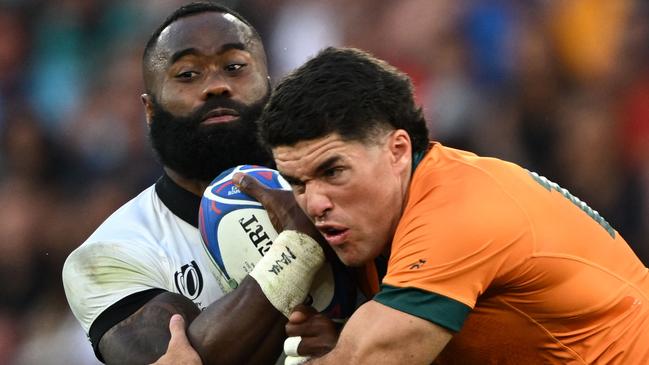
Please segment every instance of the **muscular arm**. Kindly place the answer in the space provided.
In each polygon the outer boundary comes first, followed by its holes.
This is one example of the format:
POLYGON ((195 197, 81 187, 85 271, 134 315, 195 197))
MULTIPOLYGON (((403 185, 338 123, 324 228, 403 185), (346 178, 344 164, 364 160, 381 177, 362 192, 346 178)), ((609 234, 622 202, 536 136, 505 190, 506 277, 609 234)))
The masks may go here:
POLYGON ((281 353, 284 336, 283 327, 287 321, 286 317, 276 310, 264 295, 256 281, 250 277, 246 277, 235 291, 218 300, 202 312, 191 324, 188 331, 188 336, 192 344, 202 357, 205 364, 273 364, 281 353))
POLYGON ((270 304, 255 281, 247 277, 236 290, 211 304, 202 312, 188 299, 181 295, 167 292, 158 295, 133 314, 106 332, 99 343, 99 349, 107 364, 148 364, 153 362, 165 353, 170 337, 168 326, 170 317, 175 313, 181 313, 190 324, 187 331, 190 341, 203 360, 203 364, 273 364, 279 355, 284 336, 283 329, 287 319, 270 304))
MULTIPOLYGON (((285 336, 284 329, 287 319, 269 301, 257 282, 252 277, 246 277, 235 290, 211 304, 197 316, 198 310, 190 300, 176 294, 166 293, 157 296, 132 315, 105 333, 100 342, 99 348, 107 364, 135 364, 152 363, 165 353, 170 337, 168 326, 170 317, 175 313, 182 313, 189 324, 187 332, 188 338, 201 357, 205 365, 214 364, 224 365, 231 364, 272 364, 279 356, 285 336)), ((241 174, 236 182, 242 191, 254 197, 261 202, 269 213, 277 230, 293 229, 309 234, 312 238, 323 240, 313 225, 296 204, 291 192, 271 189, 265 187, 252 177, 241 174)))
POLYGON ((344 328, 338 342, 333 350, 323 357, 307 362, 311 365, 330 364, 369 364, 373 365, 384 364, 419 364, 426 365, 432 363, 437 356, 452 337, 452 333, 444 328, 425 320, 394 309, 375 301, 370 301, 359 308, 354 314, 344 328))

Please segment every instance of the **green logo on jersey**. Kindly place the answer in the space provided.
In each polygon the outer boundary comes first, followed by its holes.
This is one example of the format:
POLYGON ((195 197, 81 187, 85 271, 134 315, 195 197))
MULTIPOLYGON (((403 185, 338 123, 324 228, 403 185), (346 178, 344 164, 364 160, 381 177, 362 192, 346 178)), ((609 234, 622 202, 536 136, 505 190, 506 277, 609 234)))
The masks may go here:
POLYGON ((528 171, 532 178, 549 191, 553 190, 558 192, 580 209, 584 212, 602 227, 603 227, 612 238, 615 238, 615 231, 607 221, 595 210, 594 210, 585 203, 573 195, 566 189, 538 174, 537 173, 528 171))

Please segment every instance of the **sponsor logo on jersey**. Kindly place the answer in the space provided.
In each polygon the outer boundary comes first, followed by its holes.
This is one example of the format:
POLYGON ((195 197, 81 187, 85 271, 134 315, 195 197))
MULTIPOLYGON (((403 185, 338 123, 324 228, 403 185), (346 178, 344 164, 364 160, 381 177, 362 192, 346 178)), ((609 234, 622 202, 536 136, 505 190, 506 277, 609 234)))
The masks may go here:
POLYGON ((183 265, 175 274, 174 278, 176 287, 179 292, 186 297, 192 300, 196 299, 202 291, 203 287, 203 278, 200 270, 195 261, 191 261, 191 263, 183 265))
POLYGON ((426 259, 419 259, 418 261, 410 265, 409 268, 410 270, 419 269, 427 262, 426 259))

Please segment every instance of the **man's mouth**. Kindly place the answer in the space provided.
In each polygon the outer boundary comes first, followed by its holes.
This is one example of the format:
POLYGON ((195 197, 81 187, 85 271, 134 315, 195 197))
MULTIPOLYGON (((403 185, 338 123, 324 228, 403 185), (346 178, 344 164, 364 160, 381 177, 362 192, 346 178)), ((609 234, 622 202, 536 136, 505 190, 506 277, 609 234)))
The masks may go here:
POLYGON ((347 240, 349 229, 341 226, 326 224, 316 224, 316 227, 323 236, 331 246, 335 246, 343 244, 347 240))
POLYGON ((227 123, 235 120, 239 118, 239 114, 236 110, 225 108, 216 108, 207 113, 202 120, 201 124, 206 125, 223 123, 227 123))

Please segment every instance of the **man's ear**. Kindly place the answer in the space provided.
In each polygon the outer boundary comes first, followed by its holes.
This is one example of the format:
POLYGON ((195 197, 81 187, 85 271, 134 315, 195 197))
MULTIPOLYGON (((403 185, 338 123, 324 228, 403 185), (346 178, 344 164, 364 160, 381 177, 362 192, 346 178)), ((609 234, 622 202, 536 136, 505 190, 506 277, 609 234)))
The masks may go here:
POLYGON ((147 125, 150 127, 151 124, 153 119, 153 105, 152 96, 146 93, 141 95, 141 99, 143 103, 147 125))
POLYGON ((397 167, 399 170, 410 167, 412 162, 412 143, 409 135, 404 129, 397 129, 391 133, 388 139, 388 147, 390 150, 392 161, 395 167, 397 167))

